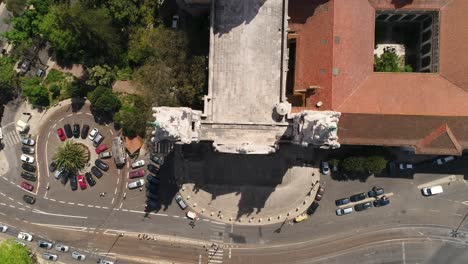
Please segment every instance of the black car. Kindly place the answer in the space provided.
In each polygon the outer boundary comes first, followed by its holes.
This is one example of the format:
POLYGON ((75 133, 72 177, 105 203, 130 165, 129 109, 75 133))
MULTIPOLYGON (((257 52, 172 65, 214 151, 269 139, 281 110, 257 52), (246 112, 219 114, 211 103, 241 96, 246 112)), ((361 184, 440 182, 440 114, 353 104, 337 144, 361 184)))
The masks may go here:
POLYGON ((86 172, 85 175, 86 180, 90 186, 94 186, 96 183, 93 177, 92 178, 92 174, 88 172, 86 172))
POLYGON ((71 126, 69 124, 65 124, 64 127, 64 128, 67 138, 72 138, 73 134, 72 133, 71 126))
POLYGON ((83 125, 81 132, 81 137, 82 139, 86 139, 88 135, 89 130, 89 126, 87 125, 83 125))
POLYGON ((101 178, 103 175, 103 173, 95 166, 94 165, 91 169, 91 171, 97 178, 101 178))
POLYGON ((147 177, 147 181, 152 184, 158 184, 160 183, 160 179, 154 175, 148 174, 147 177))
POLYGON ((30 172, 34 172, 36 171, 36 167, 34 165, 26 163, 22 163, 22 169, 24 169, 26 171, 30 172))
POLYGON ((104 171, 106 171, 110 168, 109 167, 106 163, 99 159, 96 159, 95 161, 95 165, 100 169, 104 171))
POLYGON ((30 204, 34 204, 36 200, 34 197, 27 195, 23 195, 23 199, 26 203, 30 204))
POLYGON ((336 206, 346 205, 346 204, 350 203, 350 202, 349 198, 342 198, 335 201, 336 206))
POLYGON ((375 187, 375 186, 368 192, 368 196, 371 197, 376 197, 380 195, 384 194, 384 189, 379 187, 375 187))
POLYGON ((164 158, 155 154, 154 154, 150 156, 151 161, 161 166, 162 166, 164 162, 164 158))
POLYGON ((146 195, 149 200, 157 200, 159 199, 159 195, 148 191, 147 190, 146 195))
POLYGON ((48 168, 50 172, 54 172, 56 170, 57 166, 56 161, 55 163, 54 161, 50 163, 48 168))
POLYGON ((372 207, 372 203, 371 202, 367 202, 365 203, 357 204, 355 207, 355 211, 363 211, 368 209, 372 207))
POLYGON ((390 201, 389 199, 377 199, 379 200, 375 200, 373 203, 373 204, 375 207, 379 207, 387 205, 391 202, 390 201))
POLYGON ((318 203, 314 201, 307 210, 307 214, 310 215, 314 214, 316 210, 319 206, 319 203, 318 203))
POLYGON ((35 149, 32 147, 26 146, 22 146, 21 148, 23 153, 28 154, 33 154, 35 153, 35 149))
POLYGON ((35 175, 31 173, 24 171, 22 172, 21 173, 21 177, 27 180, 32 181, 36 181, 37 179, 35 175))
POLYGON ((72 191, 76 191, 77 189, 77 180, 76 175, 72 174, 71 173, 69 177, 70 179, 70 186, 72 191))
POLYGON ((360 193, 358 194, 352 195, 350 198, 350 199, 352 202, 356 202, 366 199, 367 197, 365 193, 360 193))
POLYGON ((152 164, 148 164, 147 167, 147 168, 151 173, 156 174, 159 172, 159 166, 156 166, 152 164))
POLYGON ((69 177, 69 173, 65 172, 62 172, 60 176, 60 180, 63 185, 67 185, 66 184, 68 181, 69 177))
POLYGON ((74 138, 79 138, 80 134, 80 128, 79 124, 74 124, 73 127, 73 134, 74 138))

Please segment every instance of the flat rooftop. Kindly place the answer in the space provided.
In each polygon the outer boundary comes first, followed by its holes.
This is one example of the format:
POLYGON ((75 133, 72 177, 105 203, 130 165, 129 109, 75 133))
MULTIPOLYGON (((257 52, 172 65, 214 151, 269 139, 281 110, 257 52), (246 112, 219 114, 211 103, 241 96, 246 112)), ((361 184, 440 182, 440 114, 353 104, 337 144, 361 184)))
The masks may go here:
POLYGON ((283 0, 241 0, 237 1, 225 0, 218 0, 212 4, 212 22, 210 42, 209 92, 205 100, 205 122, 227 124, 276 124, 273 114, 275 104, 279 103, 282 97, 282 70, 283 24, 283 0))

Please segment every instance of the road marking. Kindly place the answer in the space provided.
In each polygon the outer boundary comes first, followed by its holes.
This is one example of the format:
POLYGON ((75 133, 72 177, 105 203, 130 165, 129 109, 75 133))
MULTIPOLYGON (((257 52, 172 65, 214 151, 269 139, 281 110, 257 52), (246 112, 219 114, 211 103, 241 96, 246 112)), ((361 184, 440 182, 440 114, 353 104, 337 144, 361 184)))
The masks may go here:
POLYGON ((73 205, 76 203, 70 202, 68 202, 68 204, 73 205))
POLYGON ((0 205, 5 206, 7 205, 4 203, 0 203, 0 205))
POLYGON ((419 234, 422 236, 424 236, 424 233, 418 231, 418 235, 419 234))
POLYGON ((117 178, 117 186, 119 183, 120 178, 117 178))
POLYGON ((93 208, 95 206, 91 205, 87 205, 87 207, 93 208))
POLYGON ((10 197, 8 197, 9 200, 14 201, 14 199, 10 197))
POLYGON ((24 211, 25 211, 25 209, 20 207, 17 209, 24 211))
POLYGON ((0 194, 6 197, 6 195, 4 193, 0 192, 0 194))
POLYGON ((203 221, 210 222, 210 220, 208 219, 202 219, 203 221))
POLYGON ((92 114, 90 113, 86 113, 84 114, 92 116, 92 114))
POLYGON ((17 203, 23 206, 24 204, 20 202, 17 201, 17 203))
POLYGON ((97 206, 96 204, 95 208, 99 208, 100 210, 101 206, 97 206))
POLYGON ((438 210, 430 209, 430 211, 435 212, 441 212, 438 210))
MULTIPOLYGON (((37 185, 36 192, 32 194, 37 195, 38 191, 40 187, 40 163, 38 161, 38 157, 37 159, 38 153, 36 150, 35 154, 35 158, 36 156, 35 162, 37 165, 37 185)), ((40 135, 37 135, 36 138, 36 145, 38 141, 38 136, 40 135)), ((47 143, 49 141, 46 141, 46 145, 47 143)), ((46 152, 47 154, 47 151, 46 152)))
POLYGON ((464 215, 461 214, 454 213, 451 215, 460 216, 460 217, 464 215))
POLYGON ((74 114, 70 114, 65 117, 70 117, 74 114))
POLYGON ((119 211, 121 209, 117 208, 113 208, 114 211, 119 211))
POLYGON ((117 193, 118 189, 116 188, 115 187, 114 195, 117 193))
POLYGON ((76 205, 82 206, 86 206, 84 204, 79 203, 76 205))
POLYGON ((59 214, 49 213, 35 209, 31 211, 34 213, 47 215, 54 216, 58 216, 62 217, 75 218, 86 219, 89 217, 81 216, 69 215, 59 214))
POLYGON ((228 258, 231 259, 231 257, 232 251, 231 253, 232 249, 230 247, 229 249, 228 258))
POLYGON ((124 209, 120 209, 123 211, 128 212, 130 210, 124 209))
POLYGON ((110 208, 106 207, 102 207, 102 209, 106 209, 106 210, 110 208))
POLYGON ((116 198, 112 198, 111 204, 114 204, 114 199, 116 198))
POLYGON ((56 200, 51 198, 48 200, 54 201, 55 203, 56 200))
POLYGON ((17 208, 13 205, 9 205, 9 207, 13 208, 17 208))
POLYGON ((83 114, 83 112, 77 112, 77 114, 83 114))
MULTIPOLYGON (((50 138, 51 131, 49 131, 47 138, 50 138)), ((47 149, 47 148, 46 147, 46 149, 47 149)))
POLYGON ((55 128, 57 124, 55 123, 54 123, 53 127, 55 130, 55 128))
POLYGON ((64 118, 63 117, 58 120, 60 123, 64 118))
POLYGON ((463 203, 461 204, 468 205, 468 201, 463 201, 465 202, 461 202, 463 203))
POLYGON ((110 131, 111 135, 113 135, 113 131, 111 129, 110 131))
POLYGON ((65 201, 61 201, 60 199, 59 203, 65 204, 66 202, 65 201))
POLYGON ((197 263, 201 264, 202 262, 202 256, 200 253, 199 258, 199 262, 197 263))
POLYGON ((9 180, 4 176, 2 176, 3 179, 7 181, 9 180))
POLYGON ((162 216, 166 216, 166 217, 170 215, 165 214, 157 213, 154 215, 162 216))
POLYGON ((403 264, 406 264, 406 260, 405 247, 405 242, 402 242, 402 252, 403 264))
POLYGON ((121 202, 119 208, 119 209, 122 208, 123 202, 121 202))

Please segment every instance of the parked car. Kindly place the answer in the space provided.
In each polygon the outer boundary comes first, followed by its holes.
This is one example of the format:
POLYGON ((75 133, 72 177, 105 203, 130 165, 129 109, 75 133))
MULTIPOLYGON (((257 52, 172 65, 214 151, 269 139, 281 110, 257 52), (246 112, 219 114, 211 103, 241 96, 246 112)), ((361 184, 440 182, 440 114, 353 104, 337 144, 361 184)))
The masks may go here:
POLYGON ((97 135, 98 133, 99 132, 97 128, 93 128, 89 134, 88 138, 89 138, 92 142, 97 135))
POLYGON ((349 208, 342 208, 342 209, 340 208, 336 210, 336 215, 339 216, 348 214, 353 212, 353 208, 351 207, 347 207, 349 208))
POLYGON ((107 151, 105 152, 101 152, 99 156, 100 156, 101 159, 107 159, 112 157, 112 153, 111 151, 107 151))
POLYGON ((140 169, 140 170, 129 172, 129 178, 131 179, 145 176, 145 171, 144 169, 140 169))
POLYGON ((131 164, 132 169, 138 168, 143 166, 145 165, 145 161, 143 160, 139 160, 134 162, 131 164))
POLYGON ((63 185, 67 185, 66 184, 68 181, 70 177, 70 173, 64 171, 64 173, 63 171, 60 175, 60 180, 63 185))
POLYGON ((109 168, 108 164, 107 164, 101 160, 100 159, 96 159, 95 161, 95 165, 100 169, 104 171, 107 171, 109 168))
POLYGON ((67 137, 68 138, 72 138, 73 134, 71 128, 72 127, 68 124, 65 124, 64 127, 65 133, 67 137))
POLYGON ((66 136, 64 130, 62 128, 58 128, 57 130, 57 134, 59 138, 61 141, 65 141, 66 140, 66 136))
POLYGON ((379 207, 387 205, 391 202, 390 201, 389 199, 378 199, 373 202, 374 207, 379 207))
POLYGON ((82 139, 86 139, 86 138, 88 135, 89 130, 89 126, 85 124, 86 125, 83 125, 81 132, 81 137, 82 139))
POLYGON ((56 244, 55 246, 55 250, 59 252, 68 252, 69 250, 69 246, 68 246, 61 244, 56 244))
POLYGON ((23 138, 21 141, 23 145, 32 146, 34 146, 36 142, 35 141, 34 139, 28 138, 23 138))
POLYGON ((380 195, 384 194, 384 189, 379 187, 374 186, 368 193, 368 197, 376 197, 380 195))
POLYGON ((97 178, 101 178, 103 175, 103 173, 95 166, 94 165, 91 169, 91 171, 97 178))
POLYGON ((44 254, 43 252, 42 258, 46 260, 53 261, 57 261, 58 257, 56 254, 53 254, 46 252, 44 254))
POLYGON ((106 145, 104 144, 102 144, 98 146, 95 150, 96 154, 99 154, 104 151, 108 149, 106 145))
POLYGON ((436 195, 444 192, 442 186, 438 185, 437 186, 427 187, 421 189, 423 195, 425 196, 429 196, 436 195))
POLYGON ((414 168, 413 165, 414 164, 408 163, 400 163, 399 165, 399 169, 402 170, 410 170, 414 168))
POLYGON ((109 260, 101 259, 99 259, 97 263, 100 264, 114 264, 114 262, 109 260))
POLYGON ((352 195, 350 198, 350 199, 352 202, 356 202, 366 199, 367 197, 365 193, 360 193, 358 194, 352 195))
POLYGON ((74 138, 79 138, 80 134, 80 125, 78 124, 74 124, 73 127, 73 134, 74 138))
POLYGON ((42 240, 38 240, 38 242, 37 243, 40 248, 51 249, 53 246, 53 244, 49 242, 42 240))
POLYGON ((8 226, 6 225, 0 225, 0 230, 3 234, 4 233, 8 230, 8 226))
POLYGON ((159 172, 159 166, 156 166, 152 164, 148 164, 147 167, 147 168, 151 173, 156 174, 159 172))
POLYGON ((148 174, 147 177, 147 181, 152 184, 158 184, 160 183, 160 179, 154 175, 148 174))
POLYGON ((318 207, 319 207, 319 203, 318 203, 314 201, 309 207, 306 212, 307 212, 308 215, 310 215, 314 214, 318 207))
POLYGON ((93 145, 94 147, 98 147, 102 142, 104 139, 104 137, 99 133, 98 133, 93 140, 93 145))
POLYGON ((96 183, 90 172, 86 172, 85 175, 86 180, 90 186, 94 186, 96 183))
POLYGON ((35 153, 35 149, 32 147, 26 146, 24 146, 21 148, 23 153, 28 154, 33 154, 35 153))
POLYGON ((321 164, 321 166, 322 174, 327 175, 330 173, 330 167, 328 162, 324 161, 321 164))
POLYGON ((49 165, 49 167, 48 167, 50 172, 54 172, 56 170, 57 166, 56 167, 56 162, 52 161, 49 165))
POLYGON ((146 196, 147 198, 155 201, 159 200, 159 195, 157 193, 153 193, 148 190, 146 192, 146 196))
POLYGON ((36 181, 37 179, 35 175, 31 173, 24 171, 21 172, 21 177, 27 180, 32 181, 36 181))
POLYGON ((370 202, 365 202, 367 203, 363 203, 355 205, 354 209, 357 211, 363 211, 368 209, 372 207, 372 203, 370 202))
POLYGON ((145 180, 143 179, 139 179, 139 180, 128 183, 128 189, 132 189, 137 188, 144 186, 145 182, 145 180))
POLYGON ((33 236, 31 234, 24 232, 19 232, 19 234, 17 236, 18 239, 24 240, 30 242, 33 240, 33 236))
POLYGON ((173 15, 172 20, 172 21, 171 25, 172 29, 178 29, 179 16, 177 15, 173 15))
POLYGON ((87 258, 86 257, 85 255, 78 252, 72 252, 72 254, 71 254, 73 259, 83 261, 87 258))
POLYGON ((80 189, 84 190, 85 188, 86 190, 87 186, 84 175, 81 174, 77 176, 78 185, 80 186, 80 189))
POLYGON ((36 72, 36 76, 38 77, 42 77, 45 76, 46 72, 46 69, 43 69, 39 68, 36 72))
POLYGON ((78 187, 77 186, 77 179, 76 175, 72 174, 69 175, 70 182, 70 186, 72 191, 76 191, 78 187))
POLYGON ((35 159, 34 158, 34 157, 24 154, 20 154, 22 155, 20 157, 21 161, 31 164, 33 164, 35 159))
POLYGON ((56 172, 55 170, 54 176, 56 179, 60 179, 60 178, 62 175, 64 171, 64 170, 65 169, 62 168, 58 169, 56 172))
POLYGON ((161 166, 162 166, 164 162, 164 158, 160 156, 156 155, 158 154, 154 154, 150 156, 150 160, 155 163, 161 166))
POLYGON ((297 216, 294 218, 294 222, 297 223, 301 222, 307 219, 308 219, 308 217, 306 213, 302 213, 304 214, 301 214, 297 216))
POLYGON ((445 157, 439 158, 434 161, 434 163, 438 165, 442 165, 453 161, 455 160, 455 157, 453 156, 449 156, 445 157))
POLYGON ((342 198, 335 201, 335 203, 336 206, 346 205, 346 204, 350 203, 350 202, 349 198, 342 198))
POLYGON ((186 214, 187 218, 191 220, 195 220, 199 218, 198 217, 197 213, 196 213, 192 211, 188 211, 186 214))
POLYGON ((34 204, 36 200, 34 197, 27 195, 23 195, 23 201, 24 201, 29 204, 34 204))
POLYGON ((175 196, 175 200, 181 209, 184 210, 187 208, 187 204, 184 201, 181 195, 180 194, 177 194, 176 198, 175 196))
POLYGON ((34 186, 24 181, 22 182, 21 182, 20 186, 24 189, 30 191, 32 191, 34 188, 34 186))
POLYGON ((36 166, 32 165, 34 164, 22 163, 22 169, 24 169, 26 171, 34 173, 36 170, 36 166))
POLYGON ((325 189, 321 186, 320 185, 316 195, 315 200, 316 201, 320 201, 323 197, 323 193, 324 195, 325 189))

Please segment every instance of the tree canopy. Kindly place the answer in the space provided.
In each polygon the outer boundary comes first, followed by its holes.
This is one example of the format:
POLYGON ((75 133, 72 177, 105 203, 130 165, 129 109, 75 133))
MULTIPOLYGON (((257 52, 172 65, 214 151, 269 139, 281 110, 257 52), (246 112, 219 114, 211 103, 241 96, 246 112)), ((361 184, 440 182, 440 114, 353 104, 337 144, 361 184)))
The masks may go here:
POLYGON ((121 103, 119 98, 114 94, 112 92, 111 88, 100 86, 93 91, 87 94, 93 108, 99 112, 103 114, 108 114, 112 115, 118 111, 121 107, 121 103))
POLYGON ((59 146, 56 153, 54 154, 53 159, 56 163, 58 168, 62 168, 66 171, 72 173, 76 173, 85 166, 89 159, 89 152, 87 148, 83 145, 79 143, 73 141, 67 140, 66 142, 59 146))
POLYGON ((47 88, 41 84, 41 79, 37 77, 33 78, 24 78, 22 82, 23 92, 23 94, 27 97, 33 105, 44 106, 48 106, 50 102, 49 100, 49 96, 47 88))
POLYGON ((401 66, 402 62, 401 63, 401 58, 397 55, 394 49, 386 48, 381 56, 374 55, 374 70, 377 72, 411 72, 413 71, 412 66, 408 65, 401 66))
POLYGON ((17 243, 12 239, 11 239, 3 241, 0 245, 0 263, 5 264, 33 264, 34 262, 29 255, 28 249, 17 243))

